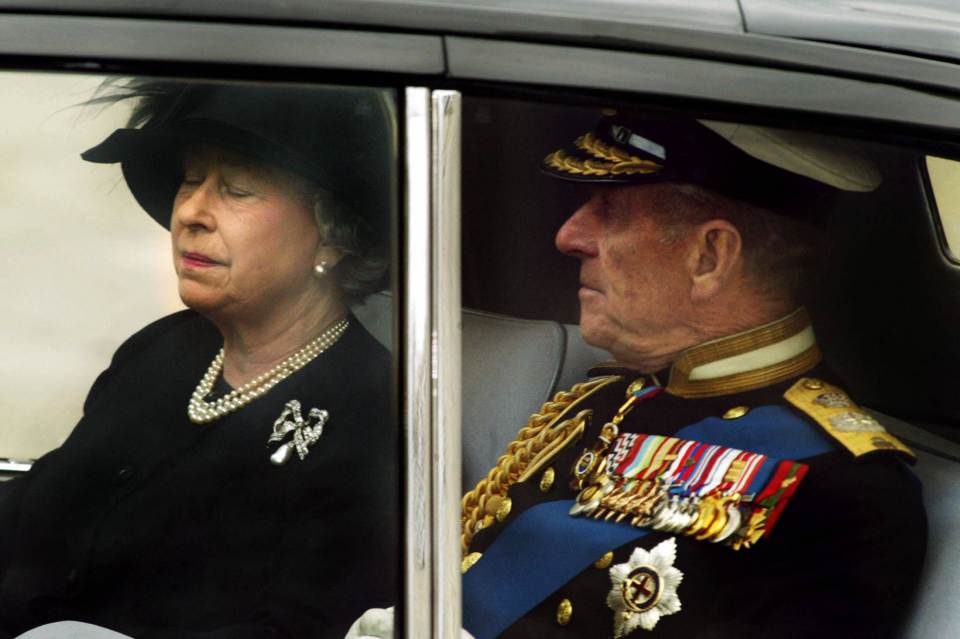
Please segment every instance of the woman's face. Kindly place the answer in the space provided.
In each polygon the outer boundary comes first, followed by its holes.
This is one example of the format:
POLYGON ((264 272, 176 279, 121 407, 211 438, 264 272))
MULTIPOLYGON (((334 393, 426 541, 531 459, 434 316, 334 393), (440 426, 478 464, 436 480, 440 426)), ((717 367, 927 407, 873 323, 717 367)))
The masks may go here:
POLYGON ((174 264, 179 280, 179 294, 186 305, 214 319, 253 321, 268 319, 271 313, 289 312, 309 302, 316 293, 317 281, 313 276, 313 267, 322 257, 320 232, 313 218, 311 199, 306 181, 281 169, 256 163, 240 155, 212 146, 189 147, 184 154, 184 178, 174 200, 171 224, 174 264))

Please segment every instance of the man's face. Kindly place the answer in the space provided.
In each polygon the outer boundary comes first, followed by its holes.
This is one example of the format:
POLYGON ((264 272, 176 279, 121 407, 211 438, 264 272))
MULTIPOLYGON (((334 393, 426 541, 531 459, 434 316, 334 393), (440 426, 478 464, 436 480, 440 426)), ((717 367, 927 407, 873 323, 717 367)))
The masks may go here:
POLYGON ((649 366, 661 366, 662 358, 677 350, 673 347, 685 330, 684 322, 690 304, 686 244, 683 240, 671 241, 652 213, 674 205, 677 200, 671 184, 660 183, 643 185, 598 187, 589 200, 573 213, 558 232, 555 241, 559 251, 581 260, 579 299, 581 304, 580 326, 587 342, 610 352, 621 362, 638 365, 649 373, 649 366))

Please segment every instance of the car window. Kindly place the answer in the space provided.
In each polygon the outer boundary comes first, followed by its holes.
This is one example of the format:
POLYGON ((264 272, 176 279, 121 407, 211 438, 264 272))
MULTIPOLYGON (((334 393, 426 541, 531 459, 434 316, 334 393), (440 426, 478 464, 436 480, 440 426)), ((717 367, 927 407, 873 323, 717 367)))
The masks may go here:
POLYGON ((960 259, 960 216, 960 162, 950 159, 932 156, 926 156, 926 166, 946 247, 947 252, 955 261, 960 259))
MULTIPOLYGON (((877 423, 904 438, 897 418, 944 420, 956 414, 949 380, 956 380, 936 351, 955 350, 950 320, 956 315, 956 276, 931 249, 934 233, 918 181, 918 150, 800 120, 796 115, 766 111, 754 121, 712 105, 677 107, 648 98, 605 100, 598 96, 492 95, 463 91, 463 386, 464 490, 461 541, 465 628, 492 636, 560 626, 597 627, 618 616, 616 584, 608 599, 609 580, 585 596, 579 585, 612 571, 609 548, 597 546, 551 590, 521 575, 541 576, 566 559, 547 530, 578 511, 577 464, 589 462, 592 439, 575 433, 578 411, 593 412, 584 432, 598 433, 604 421, 638 433, 665 433, 661 421, 670 409, 636 410, 621 423, 618 408, 631 391, 611 396, 606 414, 580 396, 588 392, 590 376, 617 375, 649 380, 648 373, 610 365, 603 341, 629 353, 629 339, 652 329, 654 320, 670 313, 652 303, 660 290, 644 270, 643 254, 656 252, 657 245, 617 243, 615 235, 625 233, 607 200, 618 186, 574 182, 569 178, 585 175, 608 177, 623 163, 678 157, 685 147, 657 148, 657 128, 623 133, 635 150, 627 158, 613 133, 601 146, 588 138, 602 118, 617 116, 626 121, 697 117, 710 121, 713 133, 763 141, 737 148, 764 158, 768 142, 824 150, 826 158, 842 157, 842 180, 817 166, 776 157, 779 167, 803 178, 782 192, 755 178, 738 197, 765 197, 788 222, 765 221, 778 231, 767 240, 778 242, 769 254, 781 258, 792 267, 810 267, 810 277, 799 296, 809 310, 818 347, 816 375, 834 375, 848 408, 856 404, 886 413, 877 423), (558 230, 590 197, 591 207, 582 217, 579 238, 558 239, 558 230), (493 612, 490 582, 524 602, 493 612), (548 176, 543 162, 559 148, 570 161, 548 176), (524 547, 513 535, 518 528, 529 535, 524 547), (912 371, 918 361, 929 362, 929 370, 912 371), (577 326, 591 312, 594 325, 577 326), (495 575, 512 581, 504 586, 495 575)), ((955 161, 927 160, 945 231, 956 252, 960 193, 955 161)), ((691 395, 691 404, 719 401, 711 418, 727 432, 762 403, 779 401, 796 378, 762 396, 691 395)), ((941 488, 931 474, 938 461, 921 458, 917 472, 935 493, 941 488)), ((612 507, 593 516, 612 525, 632 513, 612 507)), ((663 380, 675 373, 669 367, 653 370, 663 380)), ((642 200, 663 219, 669 212, 642 200)), ((814 547, 800 541, 797 552, 814 547)), ((626 562, 629 545, 618 551, 626 562)))
MULTIPOLYGON (((67 590, 103 601, 102 614, 71 613, 131 636, 147 636, 160 626, 187 638, 217 627, 229 634, 308 636, 320 628, 341 637, 366 608, 394 606, 401 598, 401 478, 403 439, 398 412, 399 361, 394 344, 399 176, 398 98, 395 89, 363 86, 274 84, 4 71, 0 152, 4 158, 0 192, 0 292, 6 301, 2 322, 0 458, 7 460, 1 502, 0 591, 4 575, 67 571, 67 590), (55 561, 54 547, 78 547, 55 561)), ((20 632, 49 618, 0 604, 0 618, 20 632)), ((22 594, 25 607, 52 595, 40 586, 22 594)))

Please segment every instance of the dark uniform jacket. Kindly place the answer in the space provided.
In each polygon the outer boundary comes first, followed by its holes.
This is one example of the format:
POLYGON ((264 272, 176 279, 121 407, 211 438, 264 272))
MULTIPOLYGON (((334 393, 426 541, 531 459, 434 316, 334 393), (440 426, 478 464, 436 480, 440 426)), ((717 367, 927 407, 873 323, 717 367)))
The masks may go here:
POLYGON ((572 469, 599 443, 598 435, 629 397, 628 386, 641 376, 648 387, 653 378, 622 369, 598 369, 592 372, 609 376, 559 395, 534 416, 487 479, 464 498, 464 626, 478 638, 611 638, 882 637, 894 634, 916 585, 926 545, 926 522, 919 483, 908 468, 910 452, 830 383, 831 374, 822 364, 803 312, 782 322, 689 350, 660 378, 666 390, 634 405, 619 425, 619 432, 674 435, 688 431, 706 434, 701 441, 746 450, 797 450, 806 471, 766 537, 739 549, 678 533, 645 529, 646 535, 629 541, 630 519, 573 517, 568 512, 580 492, 572 469), (569 436, 580 411, 588 411, 582 436, 569 436), (640 627, 640 610, 655 611, 652 628, 640 627), (598 546, 596 538, 604 533, 621 540, 598 546), (623 575, 630 573, 636 578, 625 591, 623 575))
POLYGON ((0 636, 10 636, 51 620, 72 619, 99 624, 138 638, 342 637, 352 620, 371 605, 389 605, 397 596, 397 431, 390 398, 391 368, 389 355, 355 320, 330 349, 248 405, 207 425, 188 421, 186 403, 223 341, 211 324, 189 310, 163 319, 135 334, 116 353, 110 366, 96 381, 86 401, 83 417, 64 444, 38 461, 29 474, 0 487, 0 636), (266 445, 274 422, 291 399, 300 400, 304 418, 313 406, 330 412, 324 432, 302 461, 296 456, 277 467, 268 459, 279 444, 266 445))

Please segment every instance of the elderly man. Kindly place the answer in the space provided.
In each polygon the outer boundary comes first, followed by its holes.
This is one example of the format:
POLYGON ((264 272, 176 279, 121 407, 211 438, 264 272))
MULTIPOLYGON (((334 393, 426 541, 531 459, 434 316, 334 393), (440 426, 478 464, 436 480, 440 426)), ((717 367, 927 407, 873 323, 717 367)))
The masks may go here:
POLYGON ((585 340, 610 352, 617 363, 594 369, 590 380, 556 396, 522 429, 494 471, 463 499, 464 627, 478 639, 547 637, 878 637, 892 634, 916 583, 925 548, 926 523, 918 483, 904 465, 913 454, 838 388, 823 361, 802 302, 806 266, 815 256, 807 224, 834 191, 872 191, 881 179, 867 159, 836 141, 786 131, 691 120, 628 120, 613 114, 567 149, 546 156, 545 170, 562 179, 596 183, 590 197, 563 225, 555 238, 558 249, 581 261, 581 327, 585 340))
MULTIPOLYGON (((838 387, 823 361, 801 300, 815 251, 810 222, 838 191, 863 192, 877 188, 881 178, 867 158, 833 140, 787 131, 684 119, 644 120, 611 115, 568 148, 547 155, 544 169, 558 178, 593 183, 593 193, 557 232, 556 247, 581 261, 581 329, 585 340, 610 352, 616 362, 593 369, 589 380, 557 395, 534 414, 487 477, 464 496, 462 520, 464 637, 513 639, 657 637, 710 639, 729 637, 880 637, 893 635, 917 582, 926 544, 926 521, 918 482, 905 465, 914 455, 838 387)), ((392 616, 374 609, 357 621, 348 637, 391 637, 392 616)))

